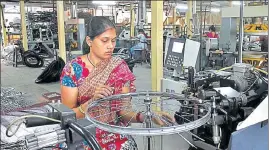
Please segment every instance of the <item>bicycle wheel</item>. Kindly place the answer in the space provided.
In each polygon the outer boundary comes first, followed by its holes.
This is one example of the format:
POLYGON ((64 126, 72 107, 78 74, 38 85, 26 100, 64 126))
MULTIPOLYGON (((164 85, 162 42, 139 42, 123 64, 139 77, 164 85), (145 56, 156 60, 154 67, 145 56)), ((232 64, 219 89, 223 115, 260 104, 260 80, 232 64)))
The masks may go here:
POLYGON ((182 95, 170 93, 158 92, 140 92, 138 93, 132 93, 115 95, 98 100, 93 102, 89 104, 86 113, 86 118, 90 121, 96 125, 96 127, 108 132, 131 135, 149 136, 164 135, 174 134, 189 131, 193 129, 197 128, 203 125, 210 119, 210 115, 211 109, 208 104, 202 103, 200 99, 194 98, 186 98, 182 95), (140 112, 144 115, 144 119, 140 126, 132 126, 130 121, 136 118, 136 112, 140 112), (160 112, 164 112, 171 115, 176 118, 176 122, 172 122, 167 120, 160 112), (162 126, 154 124, 156 119, 160 119, 164 124, 162 126), (122 112, 120 116, 118 116, 118 112, 122 112))

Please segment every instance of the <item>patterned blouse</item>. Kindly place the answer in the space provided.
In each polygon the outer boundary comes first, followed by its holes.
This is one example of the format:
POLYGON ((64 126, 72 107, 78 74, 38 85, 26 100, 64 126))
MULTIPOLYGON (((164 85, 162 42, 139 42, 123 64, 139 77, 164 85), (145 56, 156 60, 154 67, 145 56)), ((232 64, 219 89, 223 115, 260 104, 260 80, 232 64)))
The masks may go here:
MULTIPOLYGON (((78 87, 83 84, 84 81, 85 83, 85 79, 89 76, 90 72, 88 68, 86 68, 86 64, 82 61, 81 57, 76 57, 78 58, 74 59, 67 63, 63 69, 60 80, 61 80, 61 84, 68 87, 78 87)), ((115 94, 120 94, 122 90, 122 86, 127 82, 130 81, 130 92, 135 92, 136 90, 134 83, 135 79, 135 77, 131 71, 130 70, 126 62, 122 61, 111 73, 108 80, 106 84, 114 87, 115 89, 114 95, 115 94)), ((86 102, 89 98, 91 98, 86 95, 81 95, 83 96, 79 97, 78 101, 82 103, 86 102)))

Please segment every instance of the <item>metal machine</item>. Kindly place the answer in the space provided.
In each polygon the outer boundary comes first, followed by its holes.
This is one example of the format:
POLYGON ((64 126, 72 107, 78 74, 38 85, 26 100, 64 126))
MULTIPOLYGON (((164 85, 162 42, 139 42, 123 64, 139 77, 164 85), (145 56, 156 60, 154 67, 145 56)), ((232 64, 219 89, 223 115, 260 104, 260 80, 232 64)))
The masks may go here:
POLYGON ((28 35, 32 37, 30 38, 29 39, 28 44, 29 50, 35 51, 39 53, 43 54, 43 56, 53 58, 55 55, 55 50, 54 52, 55 44, 55 43, 53 39, 53 35, 50 29, 46 28, 39 27, 39 28, 34 29, 30 29, 30 33, 32 34, 28 35))
MULTIPOLYGON (((236 48, 237 33, 236 28, 237 27, 236 22, 236 18, 222 18, 222 24, 226 24, 220 27, 220 38, 210 38, 204 37, 202 38, 201 47, 201 54, 200 59, 201 59, 200 63, 201 65, 200 70, 203 70, 218 69, 230 66, 236 62, 237 55, 236 48)), ((194 39, 192 40, 198 41, 201 39, 194 39)))
POLYGON ((252 51, 259 52, 261 51, 261 42, 256 40, 260 36, 268 36, 268 27, 265 23, 259 22, 253 22, 253 18, 259 17, 268 17, 268 8, 265 4, 264 6, 244 6, 244 14, 242 8, 234 7, 222 8, 222 25, 220 29, 220 36, 219 40, 212 41, 212 39, 203 39, 202 43, 202 48, 201 55, 203 67, 202 68, 206 70, 211 69, 218 69, 229 66, 236 62, 240 62, 242 54, 244 59, 244 53, 248 51, 252 51), (239 18, 242 20, 248 18, 252 18, 252 24, 243 25, 243 21, 241 21, 238 29, 237 19, 239 18), (241 44, 243 52, 239 51, 241 44), (242 34, 240 33, 238 31, 242 31, 242 34), (243 30, 238 30, 241 28, 243 30))
MULTIPOLYGON (((241 122, 247 120, 249 115, 253 113, 262 105, 266 107, 262 102, 269 100, 267 96, 268 90, 268 81, 263 77, 265 73, 260 73, 249 64, 234 64, 231 68, 232 72, 220 71, 206 71, 195 73, 193 67, 188 70, 188 81, 173 81, 169 79, 162 79, 162 90, 165 90, 169 92, 175 92, 177 93, 182 91, 187 96, 193 96, 201 99, 201 103, 208 103, 211 108, 211 119, 204 125, 191 132, 195 134, 205 141, 193 137, 191 141, 200 150, 229 149, 228 145, 230 145, 230 149, 234 150, 243 149, 241 145, 233 145, 236 144, 230 142, 236 140, 238 144, 238 137, 243 140, 241 135, 240 137, 241 130, 237 131, 241 122)), ((182 114, 180 109, 177 113, 180 117, 181 116, 187 113, 195 113, 199 119, 199 114, 203 114, 202 110, 196 113, 191 110, 185 110, 182 114)), ((201 104, 189 103, 185 105, 192 110, 194 106, 201 104)), ((177 122, 182 123, 183 119, 177 116, 177 122)), ((257 116, 264 118, 264 112, 257 116)), ((242 134, 246 132, 253 132, 253 128, 251 131, 242 131, 242 134)), ((262 144, 261 146, 264 150, 266 145, 262 144)), ((253 138, 253 142, 258 140, 253 138)), ((258 126, 256 130, 260 130, 258 126)), ((251 130, 247 128, 243 130, 251 130)), ((259 139, 263 141, 267 139, 259 139)), ((195 149, 191 147, 190 150, 195 149)), ((265 119, 261 120, 262 121, 267 120, 265 119)), ((258 124, 261 121, 257 121, 258 124)))
POLYGON ((198 71, 199 69, 199 60, 198 56, 200 49, 200 43, 196 41, 188 39, 183 38, 167 37, 166 39, 164 51, 164 66, 168 68, 173 69, 173 78, 178 81, 180 77, 186 73, 186 69, 190 66, 195 67, 198 71))
MULTIPOLYGON (((51 111, 43 114, 27 115, 14 119, 7 127, 6 132, 7 137, 10 137, 15 134, 23 123, 24 123, 26 127, 31 127, 55 124, 59 126, 55 126, 48 131, 38 131, 33 134, 28 134, 25 138, 25 143, 23 146, 30 150, 39 149, 49 147, 63 148, 72 150, 81 147, 84 140, 93 150, 101 150, 100 146, 92 135, 95 133, 95 127, 111 133, 117 133, 124 136, 129 135, 134 135, 145 136, 147 139, 147 150, 155 149, 151 142, 151 136, 176 134, 180 135, 183 140, 189 141, 180 133, 186 131, 190 135, 194 135, 188 131, 199 127, 209 120, 210 114, 210 108, 206 105, 201 104, 199 108, 204 109, 206 113, 200 118, 192 122, 177 124, 169 121, 169 119, 158 115, 159 110, 154 110, 156 103, 160 104, 163 111, 169 113, 173 116, 178 108, 183 107, 179 101, 183 103, 186 99, 184 96, 170 93, 160 92, 140 92, 136 93, 131 93, 115 95, 90 103, 85 114, 87 119, 76 120, 75 113, 64 105, 59 102, 57 103, 49 103, 48 105, 51 109, 51 111), (133 117, 128 122, 120 122, 121 118, 131 112, 139 112, 143 114, 145 119, 141 121, 141 126, 137 127, 133 126, 129 126, 133 117), (155 125, 153 121, 153 117, 156 118, 161 117, 160 119, 164 121, 165 126, 155 125), (115 111, 123 111, 126 113, 120 116, 112 117, 115 111), (17 123, 19 124, 14 132, 11 132, 11 127, 17 123), (131 108, 128 102, 131 98, 134 106, 131 108), (121 105, 115 105, 113 104, 122 101, 121 105), (154 99, 157 97, 161 98, 158 102, 154 99), (107 103, 111 103, 111 107, 107 107, 107 103), (103 120, 98 118, 103 117, 103 120), (139 101, 143 103, 137 103, 139 101)), ((126 144, 123 149, 130 150, 136 150, 131 148, 126 144)), ((195 102, 198 100, 197 99, 187 98, 187 100, 195 102)))
POLYGON ((257 35, 255 36, 260 35, 268 35, 268 25, 266 24, 247 24, 249 25, 245 25, 244 28, 244 33, 248 34, 249 35, 257 35))
MULTIPOLYGON (((236 128, 239 122, 243 121, 260 105, 262 101, 267 101, 266 97, 268 92, 268 81, 264 78, 268 76, 268 72, 253 67, 251 64, 237 63, 227 67, 226 66, 218 70, 197 71, 195 64, 197 59, 196 55, 193 51, 194 48, 190 48, 186 41, 183 50, 184 59, 179 62, 185 62, 180 66, 186 69, 181 73, 181 77, 176 79, 169 77, 162 78, 162 91, 166 92, 179 93, 183 92, 186 97, 192 96, 196 97, 202 101, 202 103, 208 103, 211 107, 211 118, 209 122, 195 130, 191 132, 205 140, 203 141, 193 137, 192 140, 193 144, 201 150, 206 150, 227 149, 229 144, 233 140, 232 135, 239 132, 236 128), (185 60, 190 60, 193 64, 186 63, 185 60), (192 52, 188 54, 185 52, 191 52, 192 52)), ((192 108, 199 104, 192 103, 185 104, 192 108)), ((186 111, 190 113, 195 113, 192 111, 184 110, 184 113, 176 112, 180 115, 184 115, 186 111)), ((182 118, 176 118, 178 123, 182 123, 182 118)), ((195 112, 199 119, 199 114, 203 114, 202 109, 201 112, 195 112)), ((175 70, 178 70, 178 67, 169 65, 171 67, 175 70)), ((166 57, 171 54, 167 48, 166 57)), ((180 49, 179 45, 176 49, 180 49)), ((238 144, 236 147, 240 147, 238 144)), ((195 51, 199 51, 199 49, 195 51)))
MULTIPOLYGON (((250 64, 234 64, 234 65, 221 71, 207 71, 195 73, 194 67, 188 67, 188 76, 187 81, 183 81, 183 84, 177 81, 173 81, 174 85, 168 84, 162 84, 166 92, 145 92, 131 93, 115 95, 90 103, 86 112, 86 118, 90 121, 84 120, 76 120, 75 113, 70 109, 58 102, 49 104, 52 112, 44 113, 42 117, 35 115, 31 117, 26 115, 16 119, 9 126, 6 131, 8 136, 11 136, 8 130, 12 124, 17 123, 21 124, 25 122, 26 127, 53 124, 59 124, 61 125, 49 131, 44 132, 40 131, 26 136, 24 145, 29 149, 38 149, 59 144, 65 142, 66 144, 62 148, 73 149, 80 146, 82 141, 86 141, 91 146, 93 150, 99 150, 100 148, 97 142, 92 136, 91 128, 97 127, 106 131, 126 135, 138 135, 147 137, 147 150, 155 149, 151 143, 152 136, 163 135, 178 134, 181 138, 192 146, 201 150, 209 150, 224 149, 228 148, 229 140, 234 131, 238 128, 238 123, 245 120, 255 112, 255 109, 260 107, 263 103, 268 91, 267 87, 268 85, 267 81, 264 77, 267 73, 258 69, 254 69, 250 64), (118 124, 120 116, 113 117, 114 112, 124 110, 126 114, 132 112, 140 112, 145 115, 142 126, 129 126, 130 120, 125 124, 118 124), (157 126, 153 124, 152 117, 158 117, 158 111, 164 111, 173 115, 177 123, 170 121, 164 117, 159 118, 165 122, 164 126, 157 126), (184 138, 183 133, 190 135, 191 139, 184 138), (107 118, 99 120, 101 116, 107 118), (231 72, 225 71, 232 68, 231 72), (132 100, 132 105, 129 104, 130 100, 132 100), (119 100, 122 105, 118 105, 119 100), (106 106, 110 103, 111 107, 106 106)), ((165 79, 163 83, 169 82, 165 79)), ((233 138, 237 139, 235 135, 233 138)))
POLYGON ((202 100, 202 101, 210 103, 213 111, 211 112, 212 119, 205 126, 198 128, 198 130, 193 132, 199 134, 197 135, 204 139, 206 144, 200 147, 203 149, 209 150, 214 148, 211 146, 216 146, 216 148, 224 149, 228 148, 229 143, 232 132, 236 131, 238 123, 246 119, 266 97, 268 92, 268 84, 265 78, 256 70, 252 66, 248 64, 234 64, 231 68, 233 72, 214 71, 198 72, 197 74, 193 74, 188 77, 188 89, 182 91, 188 95, 194 95, 202 100))
MULTIPOLYGON (((35 133, 25 135, 24 144, 20 146, 30 150, 36 150, 46 148, 50 148, 71 149, 69 150, 78 149, 83 149, 82 141, 84 141, 94 150, 101 150, 100 146, 92 134, 94 134, 95 127, 90 122, 85 119, 79 120, 76 119, 75 112, 71 109, 68 108, 64 105, 60 103, 51 103, 47 105, 51 108, 51 112, 33 115, 28 115, 20 117, 16 119, 7 127, 6 132, 6 137, 11 137, 16 134, 20 126, 21 125, 17 126, 17 130, 14 132, 9 131, 12 126, 17 123, 25 123, 26 128, 33 127, 48 125, 57 124, 49 129, 50 130, 36 131, 35 133)), ((4 147, 8 148, 7 146, 4 147)))
POLYGON ((55 39, 57 39, 57 24, 56 20, 57 20, 56 16, 56 12, 49 12, 43 11, 45 12, 40 12, 32 13, 28 12, 27 15, 27 20, 28 26, 27 24, 28 42, 28 46, 29 50, 33 50, 43 54, 44 56, 52 58, 56 55, 55 54, 54 48, 56 48, 55 39))

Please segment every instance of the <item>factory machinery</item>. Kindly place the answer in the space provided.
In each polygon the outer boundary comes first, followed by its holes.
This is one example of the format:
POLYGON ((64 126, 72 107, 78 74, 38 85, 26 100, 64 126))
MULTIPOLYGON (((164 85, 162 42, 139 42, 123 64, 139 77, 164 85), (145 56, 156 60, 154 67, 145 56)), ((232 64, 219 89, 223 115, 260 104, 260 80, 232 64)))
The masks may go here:
MULTIPOLYGON (((8 137, 16 133, 8 131, 15 124, 25 124, 26 127, 32 127, 53 124, 58 124, 57 128, 46 132, 37 132, 33 134, 25 136, 25 146, 29 149, 38 149, 50 146, 70 149, 81 146, 81 142, 86 141, 95 150, 99 150, 100 146, 94 137, 96 127, 112 133, 119 133, 123 135, 143 136, 148 139, 146 145, 147 150, 155 149, 152 143, 152 137, 155 136, 177 134, 181 137, 177 140, 187 143, 190 150, 197 148, 201 150, 232 149, 237 149, 228 147, 229 146, 233 147, 233 133, 237 131, 238 127, 254 113, 266 99, 268 91, 268 73, 249 64, 240 63, 236 63, 229 67, 226 67, 219 70, 196 71, 196 60, 195 55, 198 56, 199 46, 199 42, 190 40, 174 39, 170 39, 165 58, 165 66, 178 70, 184 66, 189 66, 187 70, 187 77, 176 81, 174 79, 166 78, 162 79, 162 92, 142 92, 114 95, 94 102, 89 105, 86 114, 86 119, 77 120, 73 111, 59 102, 48 104, 50 111, 39 115, 26 115, 18 118, 7 127, 6 134, 8 137), (120 110, 125 110, 127 115, 130 111, 143 113, 145 117, 140 126, 130 126, 130 121, 125 124, 118 124, 121 117, 110 118, 112 113, 120 110), (163 111, 168 113, 175 118, 176 122, 172 122, 164 117, 158 116, 158 111, 163 111), (152 121, 153 117, 159 117, 165 124, 161 126, 155 125, 152 121), (189 53, 193 55, 192 59, 184 59, 189 53), (97 118, 109 116, 107 120, 100 120, 97 118), (121 101, 123 105, 116 105, 117 101, 121 101), (105 110, 101 113, 96 113, 98 110, 105 110), (111 107, 105 107, 110 103, 111 107), (111 126, 111 122, 116 123, 111 126)), ((252 141, 253 142, 257 140, 261 141, 264 139, 257 139, 252 141)), ((258 122, 266 120, 266 118, 258 122)))
MULTIPOLYGON (((204 102, 209 103, 212 109, 210 121, 206 124, 198 129, 193 131, 195 133, 200 137, 204 139, 204 144, 202 148, 207 150, 214 149, 214 145, 219 149, 227 149, 231 138, 231 134, 237 129, 239 122, 244 121, 256 108, 267 97, 268 91, 268 81, 264 77, 267 73, 261 70, 253 68, 250 64, 237 63, 231 67, 222 69, 222 70, 226 69, 231 71, 202 71, 195 74, 193 68, 189 68, 188 77, 188 88, 182 92, 188 96, 192 95, 200 99, 204 102)), ((180 118, 176 118, 178 123, 185 121, 180 118)), ((188 105, 191 106, 200 105, 198 104, 189 103, 188 105)), ((182 115, 181 110, 177 112, 177 113, 182 115)), ((199 112, 195 115, 198 115, 204 112, 199 112)))
MULTIPOLYGON (((201 45, 202 50, 201 59, 201 70, 216 69, 220 69, 224 67, 230 66, 234 63, 237 62, 238 54, 239 43, 236 34, 226 34, 232 32, 233 32, 232 27, 228 29, 224 26, 221 32, 219 39, 215 38, 211 38, 203 37, 201 45)), ((243 42, 243 62, 248 63, 256 67, 265 69, 268 57, 267 52, 261 51, 261 43, 258 41, 254 41, 252 42, 249 40, 261 35, 268 36, 267 31, 267 25, 250 24, 245 26, 244 34, 247 35, 243 42)), ((234 22, 229 19, 225 18, 224 21, 229 22, 234 22)), ((192 40, 199 41, 198 37, 193 37, 192 40)), ((236 24, 233 25, 236 27, 236 24)))
MULTIPOLYGON (((55 47, 55 40, 58 38, 54 36, 57 35, 57 23, 55 19, 56 19, 56 13, 55 11, 53 12, 35 12, 37 13, 28 12, 26 17, 27 23, 27 28, 28 50, 32 53, 32 57, 28 57, 28 58, 24 60, 20 60, 18 61, 23 61, 23 63, 29 64, 34 62, 35 63, 34 61, 39 61, 35 64, 41 64, 34 67, 41 67, 45 64, 43 58, 50 58, 48 59, 54 58, 57 54, 56 50, 54 49, 55 47), (42 63, 38 62, 42 61, 42 63)), ((14 61, 17 57, 12 58, 14 57, 12 56, 19 55, 19 52, 16 52, 17 48, 18 49, 22 49, 22 44, 17 44, 22 42, 21 41, 21 37, 20 37, 13 42, 12 41, 13 45, 6 46, 1 52, 3 57, 8 61, 13 61, 16 65, 17 66, 17 61, 18 60, 14 61)), ((8 29, 13 28, 13 33, 8 33, 11 34, 20 34, 20 20, 18 20, 14 19, 13 22, 10 22, 10 26, 8 26, 8 29)), ((32 66, 30 65, 26 65, 30 67, 32 66)), ((8 41, 11 42, 11 40, 8 41)))
POLYGON ((28 23, 27 26, 27 30, 29 50, 33 50, 41 54, 42 54, 43 57, 48 58, 53 58, 55 55, 55 51, 57 40, 57 22, 56 11, 51 12, 47 12, 45 11, 43 12, 38 12, 34 13, 28 12, 27 16, 26 18, 28 23))
MULTIPOLYGON (((228 68, 224 68, 219 71, 203 71, 195 73, 194 67, 188 67, 188 76, 186 86, 181 93, 176 93, 172 91, 162 92, 143 92, 114 95, 89 104, 86 114, 86 119, 77 120, 73 111, 58 101, 45 105, 50 108, 49 112, 31 115, 25 115, 12 121, 6 130, 6 135, 10 137, 15 134, 14 129, 10 130, 14 124, 18 125, 15 131, 19 130, 20 125, 24 123, 26 127, 41 127, 45 125, 57 124, 48 130, 36 132, 25 136, 23 146, 31 150, 39 149, 49 147, 71 149, 81 146, 83 141, 87 142, 91 146, 93 150, 100 150, 100 146, 94 137, 95 127, 114 133, 119 133, 125 135, 136 135, 148 137, 147 145, 147 150, 152 149, 151 136, 177 134, 192 147, 188 148, 192 150, 193 148, 203 150, 229 149, 231 142, 232 133, 236 131, 240 122, 244 121, 260 104, 267 97, 268 89, 268 82, 265 78, 267 73, 248 64, 237 63, 228 68), (141 126, 136 127, 119 124, 110 125, 110 122, 117 122, 119 118, 115 118, 107 122, 97 118, 108 116, 116 110, 126 110, 128 114, 130 106, 133 111, 142 113, 146 116, 141 126), (153 124, 152 117, 157 117, 159 109, 154 106, 161 106, 161 110, 166 112, 174 116, 176 122, 172 122, 165 118, 159 118, 165 122, 164 126, 157 126, 153 124), (124 105, 117 106, 113 105, 115 101, 125 101, 124 105), (186 133, 193 138, 189 139, 182 134, 186 133), (132 99, 132 106, 128 105, 130 98, 132 99), (105 107, 108 103, 112 103, 112 107, 105 107), (103 110, 103 113, 96 113, 96 110, 103 110), (154 98, 159 97, 159 102, 154 98), (204 144, 196 144, 201 141, 204 144)), ((179 90, 178 86, 175 90, 179 90)))
POLYGON ((27 134, 23 139, 18 141, 15 143, 11 144, 10 148, 9 145, 5 146, 6 149, 10 149, 13 146, 13 148, 22 149, 36 150, 46 148, 74 149, 75 149, 82 145, 83 138, 90 146, 93 150, 100 150, 100 147, 93 135, 87 130, 84 128, 91 128, 93 127, 90 122, 84 120, 76 121, 75 113, 64 105, 59 103, 51 103, 45 106, 50 106, 51 111, 47 113, 42 113, 38 115, 26 115, 13 120, 6 130, 6 136, 11 137, 16 134, 20 127, 23 122, 27 128, 48 125, 53 124, 57 124, 57 125, 42 129, 38 130, 31 134, 27 134), (15 132, 11 132, 11 127, 18 122, 19 124, 17 127, 15 132))
MULTIPOLYGON (((89 104, 86 114, 86 119, 77 120, 73 111, 59 102, 48 104, 51 111, 42 115, 22 116, 11 123, 6 130, 6 136, 11 136, 9 130, 14 123, 24 124, 28 127, 40 126, 52 124, 58 124, 58 126, 51 130, 46 132, 39 132, 25 136, 24 143, 24 147, 32 150, 51 146, 56 147, 70 149, 81 146, 81 142, 84 141, 90 145, 93 150, 101 150, 100 146, 94 137, 94 133, 92 129, 99 128, 112 133, 119 133, 123 135, 137 135, 147 137, 146 150, 155 149, 151 142, 152 136, 178 134, 181 138, 177 139, 187 142, 189 150, 195 149, 204 150, 222 150, 230 149, 235 150, 252 148, 250 144, 257 145, 257 141, 262 141, 267 139, 256 138, 264 136, 259 135, 243 144, 249 146, 245 148, 241 145, 235 145, 236 134, 241 135, 239 128, 265 103, 268 98, 268 72, 244 63, 236 63, 236 43, 230 41, 236 41, 236 34, 231 34, 234 29, 235 22, 235 18, 224 18, 222 22, 227 22, 227 26, 222 26, 220 39, 207 39, 205 43, 200 43, 195 40, 172 38, 167 38, 165 52, 164 63, 166 67, 171 68, 177 73, 179 78, 175 78, 166 77, 162 79, 162 92, 142 92, 114 95, 94 102, 89 104), (112 117, 114 111, 125 110, 127 115, 130 110, 144 114, 144 119, 140 126, 130 126, 130 120, 125 124, 119 124, 120 117, 112 117), (158 111, 163 111, 168 113, 175 118, 176 122, 173 122, 167 118, 158 115, 158 111), (158 118, 164 122, 164 125, 160 126, 155 125, 152 121, 153 117, 158 118), (210 68, 204 69, 199 69, 206 66, 207 62, 203 62, 203 58, 209 56, 213 59, 208 59, 210 63, 210 68), (124 102, 123 105, 115 105, 118 101, 124 102), (103 114, 97 113, 97 110, 104 110, 103 114), (230 58, 234 61, 228 61, 222 58, 230 58), (201 57, 197 57, 200 50, 202 54, 201 57), (109 119, 97 119, 105 116, 109 119), (188 138, 182 133, 186 133, 191 138, 188 138), (112 107, 106 107, 109 103, 112 107), (217 51, 221 48, 221 52, 217 51), (184 77, 178 75, 185 75, 184 77)), ((268 116, 263 119, 258 121, 252 121, 251 125, 259 123, 268 120, 268 116)), ((258 149, 267 149, 263 142, 258 149)), ((251 133, 259 132, 259 127, 251 133)), ((267 124, 261 124, 260 129, 267 124)), ((266 115, 259 113, 259 117, 266 115)), ((244 126, 245 130, 249 128, 244 126)), ((126 149, 130 149, 127 145, 126 149)))
POLYGON ((200 62, 202 65, 198 70, 216 69, 220 69, 224 67, 231 66, 233 63, 238 62, 238 57, 241 57, 241 51, 239 50, 242 45, 242 51, 243 62, 252 64, 254 66, 260 68, 267 68, 265 64, 267 64, 267 52, 268 48, 261 43, 266 42, 261 40, 261 36, 268 37, 268 25, 264 22, 257 20, 268 16, 268 9, 267 5, 262 6, 246 6, 244 12, 242 8, 234 7, 222 8, 222 25, 220 29, 220 39, 208 38, 203 39, 205 40, 197 39, 192 39, 201 42, 202 49, 203 49, 201 53, 200 62), (250 17, 252 21, 248 24, 244 24, 243 21, 245 19, 250 19, 250 17), (237 21, 238 17, 241 20, 238 29, 237 21), (256 40, 260 38, 261 41, 256 40), (257 21, 254 21, 255 17, 257 21), (243 30, 239 30, 240 27, 243 30))

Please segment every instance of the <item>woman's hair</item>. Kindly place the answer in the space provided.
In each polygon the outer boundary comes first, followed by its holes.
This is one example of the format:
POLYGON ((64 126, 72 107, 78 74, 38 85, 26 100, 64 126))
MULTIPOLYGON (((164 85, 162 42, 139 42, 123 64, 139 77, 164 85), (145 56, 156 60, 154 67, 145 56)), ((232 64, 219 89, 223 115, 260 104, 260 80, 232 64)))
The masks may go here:
MULTIPOLYGON (((91 40, 94 40, 95 37, 103 33, 107 30, 113 28, 115 29, 116 28, 114 23, 108 18, 103 16, 93 16, 89 21, 85 26, 86 26, 86 36, 87 36, 89 36, 91 40)), ((86 41, 86 37, 85 38, 83 44, 83 54, 85 54, 89 53, 89 51, 90 47, 88 45, 86 41)))
POLYGON ((215 29, 214 25, 211 25, 209 28, 209 30, 213 31, 211 32, 216 32, 216 27, 215 29))
POLYGON ((139 29, 138 32, 140 33, 144 33, 144 30, 143 29, 139 29))

